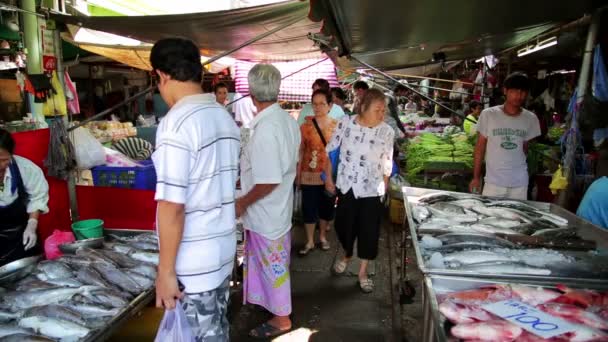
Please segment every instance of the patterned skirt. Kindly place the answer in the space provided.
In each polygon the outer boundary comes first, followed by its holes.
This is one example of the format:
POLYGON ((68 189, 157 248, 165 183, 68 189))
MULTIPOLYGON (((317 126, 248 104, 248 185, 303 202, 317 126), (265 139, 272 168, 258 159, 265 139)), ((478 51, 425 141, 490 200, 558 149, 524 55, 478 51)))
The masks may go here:
POLYGON ((244 273, 244 304, 249 303, 261 306, 276 316, 289 316, 292 310, 290 276, 289 268, 290 264, 291 236, 290 232, 276 240, 269 240, 254 232, 246 229, 245 244, 244 273))

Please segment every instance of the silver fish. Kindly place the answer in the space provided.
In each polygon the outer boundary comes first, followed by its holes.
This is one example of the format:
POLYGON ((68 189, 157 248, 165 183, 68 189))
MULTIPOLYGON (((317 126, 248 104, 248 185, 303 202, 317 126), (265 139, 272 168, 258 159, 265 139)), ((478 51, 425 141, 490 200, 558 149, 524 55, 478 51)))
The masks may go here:
POLYGON ((412 212, 413 217, 416 222, 421 223, 423 222, 430 217, 431 214, 425 206, 417 205, 416 205, 412 207, 413 214, 412 212))
POLYGON ((520 212, 512 209, 499 207, 501 208, 495 207, 493 208, 478 206, 471 208, 471 210, 479 214, 490 217, 502 218, 510 220, 516 220, 522 222, 528 222, 526 223, 533 222, 531 218, 520 212))
POLYGON ((431 205, 430 206, 435 209, 436 209, 445 213, 461 214, 465 214, 464 210, 461 206, 455 205, 450 202, 439 202, 431 205))
POLYGON ((565 228, 542 229, 532 233, 532 236, 545 238, 550 239, 560 239, 573 238, 577 237, 577 228, 563 227, 565 228))
POLYGON ((135 252, 137 249, 129 245, 121 243, 112 243, 112 250, 123 254, 129 254, 135 252))
POLYGON ((480 219, 478 223, 483 224, 485 224, 497 227, 504 228, 511 228, 516 227, 522 224, 520 221, 512 220, 508 220, 503 218, 490 217, 486 218, 480 219))
POLYGON ((451 204, 459 206, 463 208, 470 209, 476 206, 484 206, 484 204, 481 200, 472 198, 468 198, 466 199, 462 199, 450 202, 451 204))
POLYGON ((40 316, 47 317, 60 320, 68 321, 77 324, 85 326, 86 322, 79 313, 63 305, 50 304, 52 305, 41 306, 32 308, 25 311, 22 317, 40 316))
POLYGON ((15 324, 0 324, 0 337, 2 337, 15 334, 20 334, 18 333, 25 334, 32 332, 30 331, 20 327, 15 324))
POLYGON ((60 339, 70 337, 75 337, 82 338, 89 334, 90 329, 74 323, 42 316, 32 316, 30 317, 22 318, 19 322, 20 327, 32 329, 36 332, 49 337, 60 339))
POLYGON ((473 223, 478 221, 478 217, 476 215, 462 214, 457 214, 441 211, 429 206, 428 209, 431 212, 432 216, 440 218, 445 218, 453 222, 464 223, 473 223))
POLYGON ((444 202, 458 200, 459 198, 451 194, 444 193, 440 192, 431 192, 433 193, 426 194, 418 198, 418 201, 422 203, 432 204, 438 202, 444 202))
POLYGON ((155 266, 150 264, 143 263, 141 264, 131 268, 128 270, 142 275, 147 277, 148 278, 153 280, 156 279, 157 273, 156 268, 155 266))
POLYGON ((142 287, 142 288, 147 289, 153 286, 154 286, 155 281, 145 276, 135 272, 127 270, 126 273, 129 276, 142 287))
POLYGON ((439 246, 440 247, 427 248, 425 249, 434 252, 449 253, 471 249, 479 250, 496 248, 503 247, 499 244, 495 244, 482 242, 460 242, 452 244, 439 246))
POLYGON ((470 226, 472 229, 481 233, 495 234, 516 235, 521 235, 520 233, 512 229, 506 228, 502 228, 489 225, 485 224, 481 224, 477 223, 470 226))
POLYGON ((57 259, 58 260, 76 269, 83 267, 90 267, 90 265, 96 262, 95 260, 87 256, 83 255, 75 256, 77 255, 63 255, 63 256, 57 259))
POLYGON ((137 294, 142 293, 144 289, 128 275, 120 269, 104 264, 96 264, 92 266, 102 275, 102 277, 106 280, 116 286, 122 290, 133 294, 137 294))
POLYGON ((154 251, 158 251, 158 245, 155 243, 153 243, 145 241, 134 241, 127 243, 130 245, 138 249, 145 250, 154 251))
POLYGON ((120 292, 107 289, 102 291, 102 290, 83 295, 84 298, 76 297, 75 295, 74 299, 75 301, 87 303, 93 303, 102 305, 114 308, 121 308, 127 306, 129 303, 129 299, 124 298, 120 292))
POLYGON ((467 265, 458 269, 465 271, 472 271, 484 273, 513 274, 540 275, 551 275, 551 270, 542 268, 532 267, 524 264, 513 262, 508 262, 504 263, 481 263, 473 265, 467 265))
POLYGON ((84 247, 81 247, 77 249, 75 254, 78 256, 85 256, 99 262, 93 263, 96 264, 107 264, 115 267, 119 267, 116 263, 99 252, 93 249, 84 247))
POLYGON ((503 247, 510 248, 518 248, 517 246, 509 241, 502 239, 498 237, 486 234, 476 233, 449 233, 447 234, 440 235, 436 237, 436 238, 442 241, 444 245, 450 245, 448 244, 471 242, 469 243, 477 243, 494 244, 499 245, 503 247))
POLYGON ((84 283, 90 285, 100 286, 106 288, 113 288, 114 286, 104 279, 95 269, 91 267, 92 268, 81 268, 77 273, 77 278, 84 283))
POLYGON ((159 254, 157 253, 142 251, 137 251, 135 252, 130 254, 129 256, 137 260, 150 263, 157 265, 158 265, 159 261, 159 254))
POLYGON ((41 271, 46 277, 45 279, 41 278, 39 279, 43 280, 50 279, 71 278, 73 275, 72 270, 66 265, 61 262, 57 261, 50 261, 42 261, 37 264, 37 269, 41 271))
POLYGON ((116 263, 119 266, 123 268, 129 268, 134 267, 140 264, 141 262, 134 259, 124 254, 115 251, 109 250, 100 250, 99 252, 116 263))
POLYGON ((66 287, 72 287, 76 288, 80 287, 84 284, 79 281, 75 279, 69 278, 58 278, 56 279, 48 279, 44 281, 48 283, 55 286, 66 287))
POLYGON ((55 340, 47 338, 47 337, 40 335, 36 335, 28 333, 15 333, 17 334, 13 334, 2 337, 0 337, 0 342, 55 342, 55 340))
POLYGON ((41 306, 51 304, 55 304, 69 299, 76 294, 80 294, 100 288, 96 286, 83 286, 79 288, 59 288, 38 290, 23 292, 12 292, 3 296, 3 300, 14 308, 21 310, 22 309, 27 309, 36 306, 41 306))
MULTIPOLYGON (((84 303, 80 302, 71 301, 63 304, 62 305, 78 313, 86 318, 103 317, 108 317, 117 315, 121 310, 118 308, 107 308, 104 306, 97 304, 84 303)), ((89 326, 88 323, 84 325, 89 326)))
POLYGON ((513 260, 509 255, 482 250, 472 250, 470 251, 465 251, 452 253, 444 255, 444 261, 447 263, 452 264, 458 267, 462 265, 472 264, 484 262, 509 262, 513 260))
POLYGON ((568 225, 568 220, 557 215, 552 213, 547 212, 543 212, 542 214, 542 218, 553 223, 554 224, 560 227, 564 227, 568 225))
POLYGON ((7 322, 21 317, 22 313, 20 312, 14 312, 4 309, 0 309, 0 322, 7 322))
POLYGON ((57 286, 41 280, 34 275, 33 276, 29 276, 17 282, 15 290, 20 291, 26 291, 46 289, 56 288, 57 286))
POLYGON ((518 207, 526 211, 540 211, 540 209, 519 201, 511 200, 499 200, 495 201, 492 201, 486 205, 490 207, 493 206, 514 207, 518 207))

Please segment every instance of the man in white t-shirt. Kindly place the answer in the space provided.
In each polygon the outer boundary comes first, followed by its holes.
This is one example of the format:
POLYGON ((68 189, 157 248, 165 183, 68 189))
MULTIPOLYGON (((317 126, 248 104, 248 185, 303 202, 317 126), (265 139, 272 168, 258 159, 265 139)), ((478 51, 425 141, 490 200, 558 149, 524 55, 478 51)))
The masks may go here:
POLYGON ((191 41, 179 38, 158 40, 152 49, 150 59, 154 72, 159 76, 158 87, 161 95, 170 108, 158 127, 153 159, 157 175, 156 198, 158 202, 157 213, 157 232, 159 236, 160 258, 156 283, 156 305, 171 311, 179 298, 196 341, 229 341, 229 324, 226 317, 231 275, 236 247, 235 212, 235 188, 237 179, 240 137, 238 128, 227 111, 217 102, 212 94, 203 94, 200 84, 202 76, 199 50, 191 41), (185 288, 180 290, 178 282, 185 288))
POLYGON ((269 338, 282 334, 291 329, 292 325, 289 316, 292 310, 289 266, 290 262, 292 214, 293 210, 293 186, 296 175, 296 168, 301 138, 298 123, 285 111, 277 103, 281 80, 281 74, 277 68, 269 64, 258 64, 250 70, 248 76, 251 98, 258 111, 251 124, 249 141, 244 148, 241 159, 241 187, 244 195, 237 199, 236 206, 237 217, 241 217, 246 230, 245 241, 245 258, 244 301, 253 304, 260 305, 275 316, 251 331, 249 336, 259 338, 269 338))
POLYGON ((250 96, 241 94, 237 92, 234 97, 232 106, 236 121, 239 126, 246 129, 250 129, 250 123, 253 119, 257 110, 253 104, 250 96))
POLYGON ((536 115, 522 107, 527 97, 530 85, 529 79, 522 73, 515 73, 508 76, 504 83, 504 91, 506 99, 504 105, 488 108, 481 113, 477 127, 478 139, 475 150, 474 177, 470 185, 470 191, 476 193, 481 190, 481 173, 482 165, 485 155, 486 167, 485 183, 483 187, 483 196, 489 196, 523 200, 527 199, 528 182, 529 180, 526 157, 528 149, 528 142, 541 134, 539 122, 536 115))

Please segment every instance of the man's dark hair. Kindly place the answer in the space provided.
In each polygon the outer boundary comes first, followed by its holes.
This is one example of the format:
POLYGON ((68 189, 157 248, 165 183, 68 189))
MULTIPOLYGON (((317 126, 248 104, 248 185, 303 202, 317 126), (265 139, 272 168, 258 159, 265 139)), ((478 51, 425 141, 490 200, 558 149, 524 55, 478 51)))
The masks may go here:
POLYGON ((407 87, 406 87, 402 84, 397 84, 394 88, 393 90, 394 94, 395 94, 402 91, 408 91, 407 87))
POLYGON ((184 82, 193 82, 200 83, 202 80, 202 67, 200 59, 200 52, 196 45, 190 40, 179 38, 168 38, 160 40, 155 43, 151 51, 150 60, 153 69, 161 71, 169 75, 174 80, 184 82))
POLYGON ((509 89, 515 89, 525 91, 529 91, 530 87, 530 81, 527 75, 521 72, 516 72, 507 76, 504 82, 504 88, 509 89))
POLYGON ((325 96, 327 104, 331 104, 332 102, 332 94, 324 89, 318 89, 314 91, 311 97, 311 104, 313 98, 318 95, 322 95, 325 96))
POLYGON ((331 89, 331 93, 337 98, 343 101, 347 100, 347 96, 343 89, 339 87, 334 87, 332 88, 331 89))
POLYGON ((481 103, 477 101, 471 101, 469 104, 469 108, 472 110, 476 108, 481 106, 481 103))
POLYGON ((330 91, 330 86, 329 82, 325 79, 319 78, 320 79, 316 79, 313 83, 313 88, 315 85, 317 86, 321 89, 322 89, 328 92, 330 91))
POLYGON ((360 89, 367 90, 369 89, 369 85, 364 81, 356 81, 353 85, 353 89, 358 90, 360 89))
POLYGON ((229 89, 228 88, 228 87, 225 83, 221 82, 218 82, 213 88, 213 92, 216 93, 217 93, 217 91, 221 88, 229 89))
POLYGON ((9 154, 13 155, 14 153, 15 146, 15 142, 11 134, 7 130, 1 129, 0 130, 0 149, 4 149, 4 150, 8 151, 9 154))

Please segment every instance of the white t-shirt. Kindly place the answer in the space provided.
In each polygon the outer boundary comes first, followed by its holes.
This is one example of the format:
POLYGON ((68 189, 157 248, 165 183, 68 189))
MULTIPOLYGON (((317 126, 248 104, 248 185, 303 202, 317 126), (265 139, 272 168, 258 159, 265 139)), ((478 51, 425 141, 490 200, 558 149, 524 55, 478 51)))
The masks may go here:
POLYGON ((200 94, 186 97, 177 102, 162 120, 157 130, 156 147, 153 158, 157 176, 156 199, 185 205, 185 217, 184 230, 175 265, 178 278, 186 287, 186 292, 192 294, 211 290, 216 288, 231 274, 236 247, 235 212, 234 205, 240 143, 240 132, 230 115, 210 94, 200 94))
POLYGON ((256 184, 279 184, 276 188, 268 195, 254 203, 248 208, 242 219, 244 227, 270 240, 275 240, 281 237, 291 229, 292 223, 293 201, 293 185, 296 174, 296 165, 299 159, 299 150, 301 139, 299 127, 294 119, 277 104, 273 104, 257 115, 251 123, 251 129, 249 141, 244 148, 241 160, 241 186, 243 194, 247 194, 256 184))
MULTIPOLYGON (((43 172, 38 166, 28 159, 14 155, 14 159, 18 167, 24 187, 29 197, 26 208, 28 213, 39 211, 43 213, 48 213, 49 187, 48 183, 45 178, 43 172)), ((8 167, 5 173, 4 180, 4 191, 0 193, 0 207, 5 207, 11 205, 17 200, 19 195, 16 186, 13 186, 14 177, 8 167)))
POLYGON ((235 120, 242 123, 242 127, 246 128, 250 128, 250 124, 254 117, 257 110, 252 101, 251 97, 249 96, 244 97, 241 93, 235 93, 233 101, 237 101, 232 104, 233 111, 235 115, 235 120))
POLYGON ((511 116, 503 112, 503 106, 495 106, 482 111, 477 126, 477 131, 488 139, 485 156, 486 164, 486 173, 485 182, 494 185, 505 187, 524 187, 528 185, 528 177, 526 156, 523 144, 541 134, 539 122, 535 114, 522 108, 521 114, 517 116, 511 116))
POLYGON ((372 128, 361 126, 355 122, 356 116, 344 117, 339 123, 326 149, 328 153, 340 147, 340 153, 337 174, 336 186, 344 195, 352 188, 355 198, 362 198, 382 196, 386 193, 386 185, 383 178, 390 176, 392 169, 392 164, 394 137, 394 129, 384 122, 372 128))

